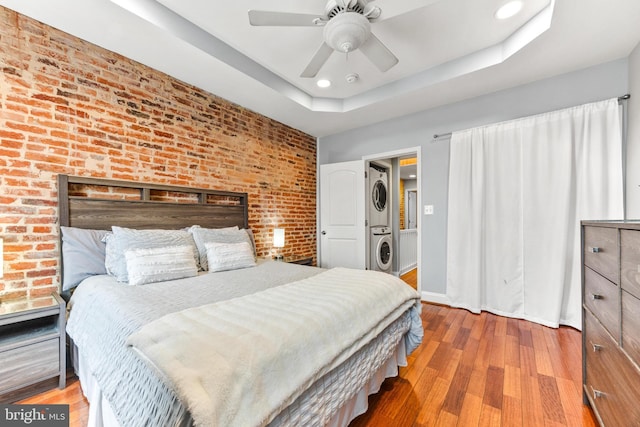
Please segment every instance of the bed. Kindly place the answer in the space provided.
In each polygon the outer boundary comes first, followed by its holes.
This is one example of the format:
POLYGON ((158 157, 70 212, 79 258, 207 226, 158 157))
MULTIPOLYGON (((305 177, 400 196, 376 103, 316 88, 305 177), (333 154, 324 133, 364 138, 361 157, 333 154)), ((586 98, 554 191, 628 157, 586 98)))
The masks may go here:
POLYGON ((58 175, 63 295, 69 300, 67 328, 72 362, 90 406, 89 425, 94 426, 238 426, 265 425, 344 426, 367 409, 368 395, 377 392, 385 378, 395 376, 422 339, 419 295, 400 280, 385 273, 347 269, 324 269, 256 258, 254 238, 248 227, 248 194, 153 184, 58 175))

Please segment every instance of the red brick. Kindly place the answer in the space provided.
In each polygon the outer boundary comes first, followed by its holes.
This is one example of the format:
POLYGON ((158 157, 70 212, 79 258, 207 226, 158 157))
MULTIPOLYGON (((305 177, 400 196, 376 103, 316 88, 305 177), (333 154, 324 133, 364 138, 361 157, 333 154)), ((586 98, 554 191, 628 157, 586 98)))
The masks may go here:
MULTIPOLYGON (((114 53, 110 52, 0 6, 0 50, 8 71, 0 75, 0 169, 0 231, 5 239, 5 272, 0 295, 42 295, 56 289, 60 281, 58 268, 57 203, 56 175, 60 173, 247 192, 250 200, 249 221, 256 238, 258 255, 265 256, 272 252, 270 236, 275 222, 287 228, 286 254, 315 255, 316 141, 312 137, 114 53)), ((133 199, 138 195, 109 193, 101 197, 133 199)), ((180 196, 163 195, 163 199, 180 196)))

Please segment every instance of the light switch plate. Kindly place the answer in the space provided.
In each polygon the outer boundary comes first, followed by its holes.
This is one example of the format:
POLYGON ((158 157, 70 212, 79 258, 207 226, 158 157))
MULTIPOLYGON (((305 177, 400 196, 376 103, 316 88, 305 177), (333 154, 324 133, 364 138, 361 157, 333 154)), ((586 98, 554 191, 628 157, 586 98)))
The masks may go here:
POLYGON ((433 215, 434 213, 434 206, 432 205, 425 205, 424 208, 424 215, 433 215))

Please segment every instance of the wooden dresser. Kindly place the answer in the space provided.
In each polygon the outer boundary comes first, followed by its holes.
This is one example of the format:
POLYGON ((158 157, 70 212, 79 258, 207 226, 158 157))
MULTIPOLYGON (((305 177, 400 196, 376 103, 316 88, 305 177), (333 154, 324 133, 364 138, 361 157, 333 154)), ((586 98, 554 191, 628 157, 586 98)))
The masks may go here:
POLYGON ((610 222, 582 221, 583 260, 583 386, 585 399, 592 407, 601 425, 609 427, 622 426, 640 426, 640 222, 610 222))

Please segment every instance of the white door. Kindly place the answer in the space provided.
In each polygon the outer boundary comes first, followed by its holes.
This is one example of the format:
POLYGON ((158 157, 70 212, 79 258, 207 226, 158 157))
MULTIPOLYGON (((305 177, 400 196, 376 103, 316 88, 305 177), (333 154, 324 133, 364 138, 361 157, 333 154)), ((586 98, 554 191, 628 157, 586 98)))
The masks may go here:
POLYGON ((320 266, 325 268, 344 267, 366 269, 365 182, 364 160, 357 161, 320 165, 320 266))
POLYGON ((412 190, 407 192, 407 207, 408 229, 413 229, 417 228, 417 192, 412 190))

